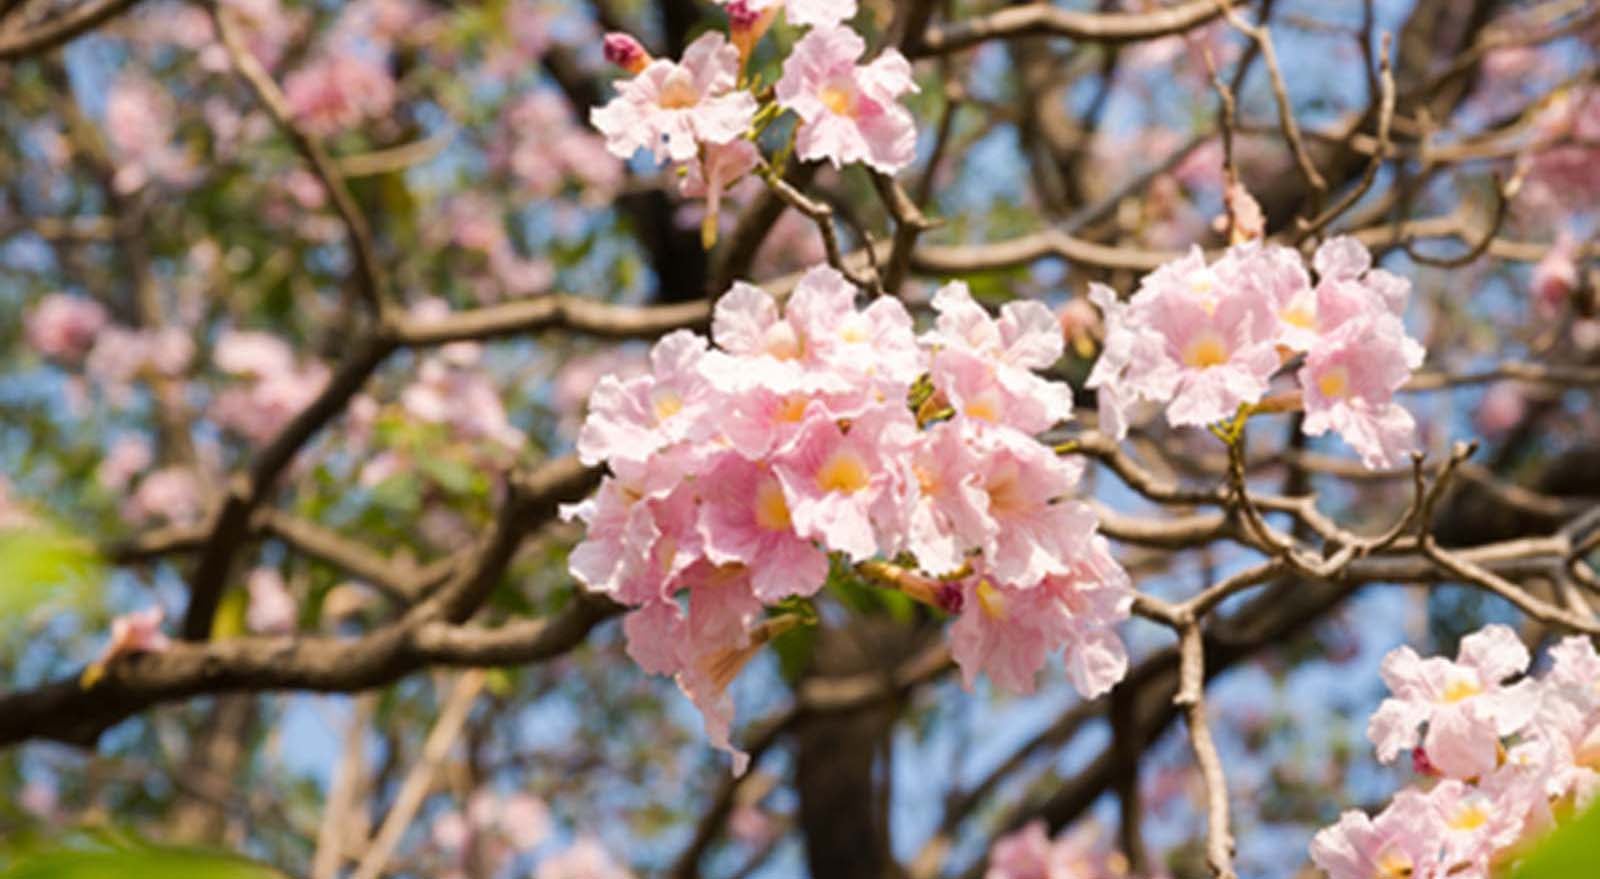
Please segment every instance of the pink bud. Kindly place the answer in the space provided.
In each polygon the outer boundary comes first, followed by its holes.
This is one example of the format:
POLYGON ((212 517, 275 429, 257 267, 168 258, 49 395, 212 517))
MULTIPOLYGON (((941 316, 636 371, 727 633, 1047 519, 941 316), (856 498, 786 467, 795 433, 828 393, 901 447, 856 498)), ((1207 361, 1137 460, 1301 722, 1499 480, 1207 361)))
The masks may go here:
POLYGON ((1412 751, 1412 761, 1413 771, 1420 775, 1432 777, 1438 777, 1442 774, 1429 758, 1424 749, 1417 748, 1412 751))
POLYGON ((632 74, 637 74, 650 64, 652 58, 639 41, 630 35, 619 32, 611 32, 604 35, 603 42, 605 59, 632 74))
POLYGON ((755 26, 762 16, 762 12, 751 8, 748 0, 734 0, 726 5, 726 10, 729 18, 730 26, 733 30, 747 30, 755 26))
POLYGON ((1531 283, 1536 305, 1543 313, 1552 314, 1558 311, 1578 285, 1578 267, 1575 261, 1576 244, 1570 236, 1563 232, 1551 248, 1536 265, 1533 271, 1531 283))

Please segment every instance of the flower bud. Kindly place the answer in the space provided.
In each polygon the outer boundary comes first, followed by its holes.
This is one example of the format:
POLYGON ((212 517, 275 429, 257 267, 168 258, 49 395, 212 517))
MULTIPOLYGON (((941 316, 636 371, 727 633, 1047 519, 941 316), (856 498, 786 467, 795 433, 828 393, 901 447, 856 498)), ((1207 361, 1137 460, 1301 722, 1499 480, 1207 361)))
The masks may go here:
POLYGON ((630 35, 619 32, 606 33, 603 39, 604 53, 606 60, 632 74, 637 74, 650 64, 652 58, 639 41, 630 35))

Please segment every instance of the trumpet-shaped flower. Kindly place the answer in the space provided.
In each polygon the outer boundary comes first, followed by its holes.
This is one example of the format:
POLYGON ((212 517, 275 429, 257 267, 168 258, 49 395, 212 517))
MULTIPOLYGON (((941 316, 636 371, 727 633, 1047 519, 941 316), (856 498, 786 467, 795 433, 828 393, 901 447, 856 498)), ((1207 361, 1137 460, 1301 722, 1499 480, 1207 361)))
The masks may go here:
POLYGON ((680 63, 660 58, 650 61, 635 77, 618 85, 618 98, 591 111, 590 121, 605 136, 607 150, 620 158, 627 159, 640 149, 650 150, 658 160, 685 162, 696 156, 702 144, 727 144, 747 132, 756 111, 755 98, 736 87, 739 65, 739 51, 715 30, 703 35, 688 46, 680 63))
POLYGON ((887 49, 867 65, 857 64, 866 49, 862 37, 845 27, 827 26, 812 29, 796 43, 783 68, 782 76, 776 85, 778 104, 795 112, 802 120, 797 136, 798 156, 807 161, 827 159, 836 166, 857 161, 890 176, 911 163, 915 153, 916 131, 911 113, 897 101, 904 93, 917 91, 909 63, 897 50, 887 49))
POLYGON ((1405 645, 1390 652, 1383 661, 1382 675, 1394 696, 1385 700, 1369 722, 1368 733, 1381 761, 1390 762, 1402 751, 1421 744, 1430 763, 1448 777, 1463 779, 1481 775, 1495 769, 1502 738, 1522 729, 1532 720, 1538 704, 1529 680, 1506 686, 1505 680, 1526 670, 1530 659, 1527 649, 1508 627, 1492 624, 1462 640, 1457 660, 1420 657, 1405 645))

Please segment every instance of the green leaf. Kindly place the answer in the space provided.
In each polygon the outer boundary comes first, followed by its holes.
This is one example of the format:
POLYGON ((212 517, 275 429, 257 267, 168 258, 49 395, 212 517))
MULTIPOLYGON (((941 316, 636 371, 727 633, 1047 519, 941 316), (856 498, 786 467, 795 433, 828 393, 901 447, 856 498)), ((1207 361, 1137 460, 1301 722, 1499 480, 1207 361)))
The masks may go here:
POLYGON ((14 621, 56 600, 81 598, 85 587, 100 576, 103 562, 92 544, 47 525, 42 524, 0 530, 0 621, 14 621))
POLYGON ((99 842, 84 842, 77 848, 61 847, 28 851, 9 857, 0 855, 0 879, 170 879, 177 876, 186 879, 285 879, 286 874, 265 865, 234 855, 197 850, 155 846, 143 843, 115 843, 103 840, 99 842))
POLYGON ((1511 879, 1573 879, 1595 875, 1596 865, 1600 865, 1600 806, 1596 806, 1560 827, 1532 850, 1510 873, 1511 879))

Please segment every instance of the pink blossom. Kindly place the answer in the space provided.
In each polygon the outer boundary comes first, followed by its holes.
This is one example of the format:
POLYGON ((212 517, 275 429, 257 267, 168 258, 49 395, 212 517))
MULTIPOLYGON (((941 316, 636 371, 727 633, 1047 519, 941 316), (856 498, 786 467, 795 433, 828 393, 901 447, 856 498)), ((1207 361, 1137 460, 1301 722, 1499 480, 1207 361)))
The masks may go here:
MULTIPOLYGON (((608 201, 622 183, 624 170, 620 160, 605 150, 603 139, 578 123, 573 117, 566 100, 551 90, 538 90, 518 100, 507 109, 503 116, 504 129, 500 141, 493 145, 492 159, 505 165, 525 183, 532 194, 543 198, 558 194, 566 182, 575 181, 583 187, 583 199, 596 203, 608 201)), ((483 246, 478 249, 492 252, 494 248, 483 246)))
POLYGON ((1408 411, 1393 400, 1394 393, 1410 378, 1413 367, 1407 356, 1404 332, 1397 319, 1383 315, 1350 321, 1312 350, 1298 376, 1304 395, 1304 433, 1315 437, 1333 429, 1360 453, 1364 464, 1371 468, 1393 467, 1417 447, 1414 419, 1408 411))
POLYGON ((1527 409, 1527 399, 1519 383, 1509 380, 1492 383, 1485 391, 1473 416, 1477 428, 1490 438, 1502 438, 1524 419, 1527 409))
POLYGON ((1531 284, 1536 307, 1547 316, 1556 314, 1578 286, 1579 274, 1576 261, 1577 245, 1573 238, 1563 233, 1534 267, 1531 284))
POLYGON ((1440 841, 1445 829, 1443 817, 1423 793, 1408 789, 1397 795, 1392 803, 1375 818, 1354 810, 1343 813, 1336 824, 1318 832, 1310 844, 1311 859, 1332 879, 1440 879, 1447 875, 1440 841))
POLYGON ((696 155, 700 144, 725 144, 744 134, 752 121, 757 105, 752 95, 736 88, 739 65, 739 51, 718 32, 706 33, 689 45, 680 64, 659 58, 649 63, 637 76, 618 85, 618 97, 602 107, 592 109, 589 120, 605 136, 607 149, 619 158, 627 159, 640 149, 649 149, 658 160, 687 161, 696 155))
POLYGON ((195 171, 192 159, 174 144, 176 106, 170 94, 154 81, 140 73, 125 72, 114 81, 106 97, 106 124, 108 140, 119 164, 112 181, 114 188, 124 194, 136 191, 151 181, 185 184, 192 179, 195 171))
POLYGON ((20 503, 14 498, 12 485, 4 475, 0 473, 0 531, 27 528, 37 524, 35 518, 28 511, 24 505, 20 503))
POLYGON ((763 602, 774 603, 792 595, 808 596, 820 589, 828 573, 827 554, 796 534, 783 485, 771 469, 732 452, 721 457, 705 471, 700 527, 707 557, 715 564, 741 564, 748 568, 755 593, 763 602))
POLYGON ((89 351, 96 335, 106 324, 108 319, 104 307, 94 300, 62 293, 52 293, 42 298, 28 314, 24 322, 25 337, 30 347, 43 356, 71 363, 81 360, 89 351))
POLYGON ((366 120, 387 116, 396 102, 396 85, 385 62, 362 52, 337 49, 321 54, 287 76, 284 82, 284 95, 292 115, 313 135, 327 137, 353 127, 366 120))
POLYGON ((297 622, 297 601, 287 587, 281 575, 275 568, 259 567, 252 570, 245 579, 249 600, 246 615, 246 624, 252 632, 268 635, 281 635, 293 632, 297 622))
POLYGON ((521 448, 527 437, 510 422, 499 389, 488 375, 479 369, 452 367, 441 354, 423 360, 419 367, 417 380, 401 391, 401 403, 407 413, 423 422, 449 425, 460 438, 491 442, 510 452, 521 448))
POLYGON ((944 391, 960 415, 994 423, 1006 423, 1026 433, 1038 433, 1072 417, 1071 388, 1066 383, 1047 381, 1032 371, 1053 366, 1065 350, 1059 322, 1047 306, 1036 302, 1014 302, 1003 305, 997 321, 973 300, 965 283, 954 282, 940 289, 931 303, 939 315, 935 330, 925 335, 922 341, 939 349, 932 366, 934 384, 944 391))
POLYGON ((153 451, 148 440, 139 434, 122 434, 115 439, 97 469, 97 480, 106 490, 119 494, 136 475, 149 467, 154 461, 153 451))
POLYGON ((702 227, 702 242, 708 249, 715 244, 722 196, 729 186, 754 169, 759 159, 759 152, 749 140, 737 139, 726 144, 708 144, 698 159, 686 164, 687 173, 679 180, 680 192, 687 197, 704 197, 706 201, 706 213, 702 227))
POLYGON ((773 467, 782 485, 795 531, 857 561, 868 559, 896 541, 879 523, 895 520, 906 480, 895 457, 896 447, 910 448, 916 427, 906 410, 875 410, 852 424, 848 433, 827 417, 809 417, 790 448, 775 458, 773 467))
POLYGON ((857 0, 716 0, 728 7, 730 16, 734 15, 735 6, 741 6, 753 13, 759 13, 782 8, 789 24, 799 27, 834 27, 854 17, 857 12, 857 0))
POLYGON ((843 27, 825 26, 812 29, 797 42, 786 61, 775 91, 780 106, 794 111, 802 120, 797 136, 798 155, 807 162, 827 158, 837 167, 846 162, 862 162, 880 172, 892 175, 911 163, 915 155, 916 129, 910 112, 897 102, 902 94, 916 91, 909 62, 895 49, 887 49, 867 65, 856 64, 865 51, 865 42, 854 32, 843 27))
POLYGON ((607 61, 621 68, 627 72, 636 75, 643 71, 653 60, 646 49, 631 35, 619 32, 609 32, 603 36, 603 53, 607 61))
POLYGON ((989 534, 994 521, 989 516, 989 496, 980 480, 980 458, 968 439, 971 427, 962 422, 945 421, 935 424, 922 434, 913 455, 911 466, 917 489, 908 512, 907 549, 914 554, 921 569, 938 574, 954 573, 964 564, 968 552, 977 549, 989 534))
POLYGON ((313 362, 300 367, 296 365, 293 351, 281 339, 266 333, 229 330, 219 336, 212 355, 215 363, 222 372, 245 377, 246 383, 226 388, 213 399, 211 414, 220 425, 259 445, 268 443, 321 393, 332 373, 324 364, 313 362))
POLYGON ((499 825, 509 842, 518 850, 529 850, 535 848, 551 834, 551 822, 549 809, 543 800, 525 793, 516 793, 502 799, 499 814, 499 825))
POLYGON ((573 844, 561 852, 545 859, 539 864, 534 879, 633 879, 633 874, 613 861, 599 842, 590 837, 580 836, 573 844))
POLYGON ((113 390, 123 389, 136 378, 146 375, 177 377, 187 368, 194 354, 194 343, 187 333, 175 327, 168 327, 157 330, 132 330, 112 324, 99 332, 85 362, 85 368, 90 377, 113 390))
POLYGON ((1113 626, 1128 617, 1133 591, 1126 574, 1113 560, 1103 537, 1085 535, 1068 573, 1044 579, 1030 589, 1007 585, 981 570, 966 581, 961 615, 951 629, 952 653, 969 688, 980 671, 987 673, 999 686, 1016 693, 1032 693, 1037 673, 1051 653, 1064 649, 1069 677, 1084 698, 1093 698, 1107 691, 1126 674, 1127 653, 1113 626))
POLYGON ((204 513, 202 489, 199 479, 192 470, 177 465, 154 471, 141 479, 121 510, 123 518, 131 523, 140 524, 163 520, 179 525, 196 524, 204 513))
POLYGON ((1531 719, 1537 706, 1529 680, 1506 686, 1505 680, 1526 670, 1530 658, 1527 650, 1508 627, 1493 624, 1463 639, 1455 663, 1438 657, 1423 659, 1405 645, 1390 652, 1383 661, 1382 676, 1394 695, 1384 701, 1369 722, 1368 733, 1382 762, 1391 762, 1400 752, 1422 743, 1430 762, 1450 778, 1472 778, 1494 769, 1501 738, 1521 730, 1531 719), (1426 737, 1418 732, 1426 724, 1426 737))
POLYGON ((283 340, 268 333, 260 332, 228 330, 219 335, 214 347, 213 360, 219 369, 229 374, 260 377, 286 372, 293 368, 294 360, 293 352, 283 340))
POLYGON ((112 621, 110 639, 97 660, 97 664, 104 665, 122 656, 138 653, 156 653, 166 651, 172 644, 160 628, 164 619, 164 610, 159 606, 153 606, 142 610, 120 615, 112 621))
POLYGON ((708 427, 704 422, 711 405, 711 385, 698 369, 707 349, 704 339, 681 329, 664 337, 651 349, 652 374, 622 381, 612 376, 603 377, 591 397, 589 416, 579 436, 578 451, 584 463, 591 466, 606 460, 621 459, 642 462, 664 447, 680 441, 705 437, 708 427))

